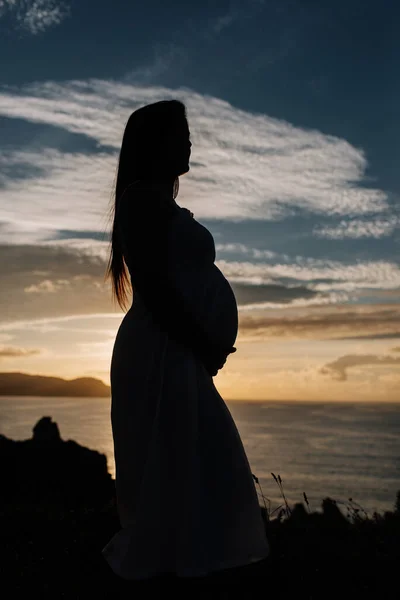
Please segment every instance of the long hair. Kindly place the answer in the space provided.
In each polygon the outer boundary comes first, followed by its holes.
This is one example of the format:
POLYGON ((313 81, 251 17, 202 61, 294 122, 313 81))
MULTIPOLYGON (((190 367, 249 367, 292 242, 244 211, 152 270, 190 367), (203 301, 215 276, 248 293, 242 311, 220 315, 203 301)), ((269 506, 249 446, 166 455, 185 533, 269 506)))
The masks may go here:
POLYGON ((106 271, 105 279, 112 278, 112 297, 124 311, 127 307, 128 293, 131 288, 128 272, 123 253, 119 230, 117 226, 117 217, 119 204, 125 190, 134 182, 138 180, 151 180, 157 177, 174 179, 173 190, 174 200, 179 192, 179 178, 174 169, 174 158, 168 146, 168 141, 175 130, 179 128, 182 122, 186 120, 186 108, 182 102, 175 100, 166 100, 147 105, 136 110, 130 115, 124 131, 119 157, 116 179, 113 194, 111 210, 111 219, 113 219, 110 254, 106 271))

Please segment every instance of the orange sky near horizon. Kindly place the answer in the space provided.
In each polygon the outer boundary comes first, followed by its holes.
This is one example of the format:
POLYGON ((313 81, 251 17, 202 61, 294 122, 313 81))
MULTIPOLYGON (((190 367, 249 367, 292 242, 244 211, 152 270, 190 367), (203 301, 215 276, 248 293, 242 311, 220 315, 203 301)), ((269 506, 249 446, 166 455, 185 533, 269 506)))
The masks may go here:
MULTIPOLYGON (((332 338, 318 339, 316 331, 303 332, 302 336, 272 335, 260 329, 255 336, 254 330, 248 331, 245 326, 239 333, 236 353, 229 356, 225 366, 214 379, 217 388, 225 400, 372 401, 395 402, 400 400, 400 344, 393 339, 338 339, 332 338)), ((58 317, 0 326, 0 339, 4 344, 1 359, 1 371, 19 371, 33 374, 57 376, 69 379, 84 376, 97 377, 109 386, 109 368, 115 336, 123 313, 104 313, 73 317, 58 317), (19 351, 7 346, 8 338, 19 351)), ((315 319, 324 315, 329 321, 329 313, 325 310, 308 309, 307 314, 315 319)), ((282 314, 277 320, 281 327, 285 321, 282 314)), ((258 311, 261 320, 263 312, 268 314, 272 311, 258 311)), ((291 312, 282 308, 281 313, 291 312)))

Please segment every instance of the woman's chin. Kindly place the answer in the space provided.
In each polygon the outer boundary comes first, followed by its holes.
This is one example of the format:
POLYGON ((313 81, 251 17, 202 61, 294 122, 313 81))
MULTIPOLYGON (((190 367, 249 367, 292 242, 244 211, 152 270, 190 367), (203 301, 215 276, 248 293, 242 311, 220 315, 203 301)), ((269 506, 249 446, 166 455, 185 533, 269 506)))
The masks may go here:
POLYGON ((189 172, 190 168, 189 164, 188 164, 184 167, 183 167, 180 173, 180 176, 185 174, 185 173, 189 172))

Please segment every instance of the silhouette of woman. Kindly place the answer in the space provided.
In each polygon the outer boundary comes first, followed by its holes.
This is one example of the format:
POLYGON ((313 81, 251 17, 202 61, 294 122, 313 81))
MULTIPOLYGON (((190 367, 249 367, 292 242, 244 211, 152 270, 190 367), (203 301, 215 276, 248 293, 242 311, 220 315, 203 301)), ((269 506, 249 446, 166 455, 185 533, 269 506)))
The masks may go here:
POLYGON ((106 277, 111 277, 114 296, 122 308, 126 307, 129 284, 133 293, 133 302, 123 319, 116 336, 111 363, 111 417, 115 456, 117 505, 121 528, 103 549, 103 555, 115 573, 125 579, 145 579, 168 573, 183 577, 198 577, 261 560, 268 555, 269 549, 252 474, 239 433, 230 412, 214 385, 212 377, 223 367, 236 339, 238 324, 237 305, 230 285, 215 264, 215 246, 211 233, 195 219, 190 211, 176 204, 180 176, 189 171, 190 135, 184 103, 172 99, 147 105, 132 113, 126 125, 120 152, 116 185, 111 250, 106 277))

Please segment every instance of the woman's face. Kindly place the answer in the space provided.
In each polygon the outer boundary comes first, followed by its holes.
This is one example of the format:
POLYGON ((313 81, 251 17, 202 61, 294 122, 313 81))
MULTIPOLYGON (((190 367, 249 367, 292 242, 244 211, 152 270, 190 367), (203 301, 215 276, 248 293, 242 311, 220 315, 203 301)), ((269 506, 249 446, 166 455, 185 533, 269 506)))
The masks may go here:
POLYGON ((182 175, 190 170, 189 162, 191 151, 190 130, 186 119, 184 119, 174 132, 172 143, 171 152, 174 158, 178 175, 182 175))

